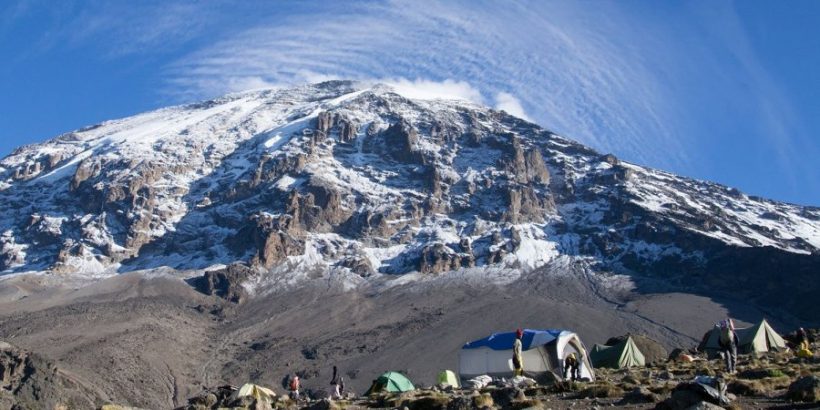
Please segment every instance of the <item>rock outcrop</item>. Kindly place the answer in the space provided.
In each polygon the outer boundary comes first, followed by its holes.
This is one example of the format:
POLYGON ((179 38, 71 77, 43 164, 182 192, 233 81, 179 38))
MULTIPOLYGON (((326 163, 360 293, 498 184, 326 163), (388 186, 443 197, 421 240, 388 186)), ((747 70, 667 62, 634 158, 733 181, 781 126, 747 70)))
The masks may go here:
POLYGON ((102 398, 94 391, 85 387, 85 383, 62 371, 54 364, 34 353, 23 350, 4 342, 0 341, 0 408, 17 409, 49 409, 74 408, 91 409, 95 408, 102 402, 102 398))
POLYGON ((247 266, 239 264, 233 264, 221 269, 210 271, 206 271, 202 276, 190 279, 189 282, 197 290, 207 295, 214 295, 234 303, 241 303, 247 299, 247 292, 243 287, 243 283, 255 274, 254 270, 247 266))

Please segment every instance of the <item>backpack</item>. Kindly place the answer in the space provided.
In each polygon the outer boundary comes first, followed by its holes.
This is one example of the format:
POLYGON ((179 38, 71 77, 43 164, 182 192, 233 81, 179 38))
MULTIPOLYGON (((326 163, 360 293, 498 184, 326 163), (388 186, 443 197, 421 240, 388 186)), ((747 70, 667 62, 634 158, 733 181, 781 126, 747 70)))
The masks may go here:
POLYGON ((734 341, 734 335, 732 331, 728 327, 722 327, 721 329, 719 341, 722 346, 730 346, 734 341))

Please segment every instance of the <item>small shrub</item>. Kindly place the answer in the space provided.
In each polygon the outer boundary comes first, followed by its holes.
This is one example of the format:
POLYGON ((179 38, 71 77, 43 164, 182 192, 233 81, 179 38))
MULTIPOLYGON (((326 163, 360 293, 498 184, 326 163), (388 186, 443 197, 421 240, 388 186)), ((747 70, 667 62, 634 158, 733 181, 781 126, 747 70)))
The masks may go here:
POLYGON ((732 393, 743 396, 760 396, 764 395, 764 388, 759 380, 745 380, 739 379, 728 383, 727 390, 732 393))
POLYGON ((781 377, 785 376, 784 372, 779 369, 770 369, 766 372, 768 373, 768 377, 781 377))
POLYGON ((494 407, 494 402, 491 395, 488 393, 484 393, 474 397, 474 403, 475 407, 479 408, 488 407, 494 407))

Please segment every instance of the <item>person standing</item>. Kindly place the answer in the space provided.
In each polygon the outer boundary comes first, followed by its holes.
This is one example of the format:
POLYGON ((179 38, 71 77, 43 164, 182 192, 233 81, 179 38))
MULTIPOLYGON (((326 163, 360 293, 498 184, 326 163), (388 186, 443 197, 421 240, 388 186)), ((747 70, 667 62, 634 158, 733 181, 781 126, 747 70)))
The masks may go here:
POLYGON ((333 374, 331 382, 330 380, 331 388, 331 399, 337 399, 341 398, 341 391, 340 387, 341 387, 340 379, 337 373, 337 367, 333 365, 333 374))
POLYGON ((292 400, 297 401, 300 399, 300 395, 299 391, 300 387, 300 381, 298 375, 293 375, 290 379, 288 387, 289 391, 289 395, 292 400))
POLYGON ((733 321, 730 319, 721 322, 720 334, 718 342, 725 360, 726 366, 726 371, 730 374, 734 374, 736 370, 738 343, 738 337, 734 329, 733 321))
POLYGON ((809 340, 807 333, 803 327, 800 327, 797 332, 798 345, 798 349, 800 350, 804 349, 808 349, 810 345, 809 340))
POLYGON ((516 338, 513 345, 513 359, 512 357, 514 376, 523 376, 522 344, 523 331, 520 327, 516 332, 516 338))

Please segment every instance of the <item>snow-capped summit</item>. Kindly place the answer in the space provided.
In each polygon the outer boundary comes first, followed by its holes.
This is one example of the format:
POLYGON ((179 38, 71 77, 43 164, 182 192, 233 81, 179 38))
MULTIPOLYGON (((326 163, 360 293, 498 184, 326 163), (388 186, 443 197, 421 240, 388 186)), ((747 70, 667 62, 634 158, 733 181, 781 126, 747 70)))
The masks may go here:
POLYGON ((79 275, 100 274, 163 266, 194 270, 239 261, 250 263, 274 276, 296 278, 333 272, 364 278, 412 272, 428 273, 494 267, 533 270, 563 255, 582 259, 603 270, 669 278, 732 271, 732 262, 761 269, 747 251, 756 249, 776 264, 794 264, 795 272, 815 265, 820 249, 820 210, 756 198, 717 184, 685 178, 621 161, 556 135, 532 123, 466 101, 408 99, 388 86, 335 81, 281 90, 264 90, 234 94, 210 101, 158 110, 77 130, 44 143, 22 147, 0 162, 0 271, 11 272, 47 270, 79 275))

